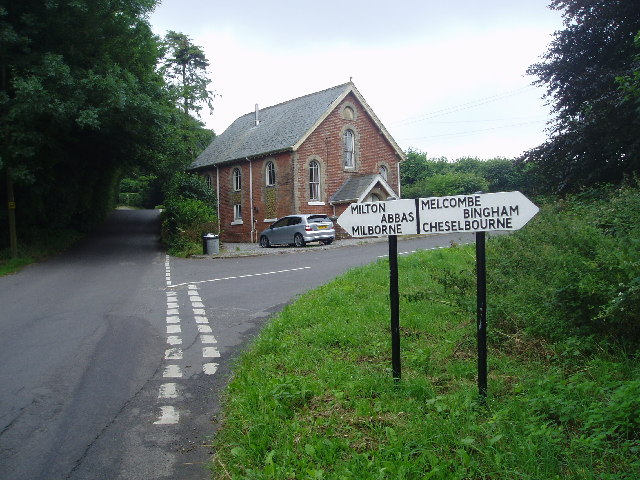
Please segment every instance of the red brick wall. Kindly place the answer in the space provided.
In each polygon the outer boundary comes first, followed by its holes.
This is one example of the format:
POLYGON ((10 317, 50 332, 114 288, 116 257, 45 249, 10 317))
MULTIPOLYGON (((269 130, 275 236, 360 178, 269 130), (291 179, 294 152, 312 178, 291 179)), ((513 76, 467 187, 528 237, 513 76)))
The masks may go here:
MULTIPOLYGON (((295 171, 295 190, 299 213, 323 213, 334 215, 334 209, 329 203, 329 199, 350 176, 378 173, 381 164, 386 165, 388 173, 387 183, 398 193, 397 167, 398 157, 392 145, 388 142, 353 94, 349 94, 305 141, 297 151, 295 171), (308 165, 311 158, 319 160, 323 168, 321 190, 321 200, 326 204, 323 206, 308 206, 308 165), (356 169, 344 169, 343 164, 343 137, 345 128, 350 128, 356 133, 356 169), (343 110, 346 105, 355 110, 355 116, 353 120, 343 118, 343 110)), ((335 216, 339 215, 347 206, 336 205, 335 216)))
MULTIPOLYGON (((247 160, 233 164, 219 167, 219 209, 220 231, 223 242, 250 242, 252 237, 251 226, 251 208, 253 204, 253 217, 255 229, 252 240, 256 241, 257 235, 271 223, 263 221, 270 219, 268 214, 272 214, 272 218, 277 218, 294 213, 293 206, 293 174, 291 153, 287 152, 259 159, 247 160), (266 182, 266 165, 268 161, 273 162, 276 170, 276 187, 267 187, 266 182), (233 192, 233 172, 234 168, 240 168, 242 175, 242 187, 240 192, 233 192), (233 205, 238 198, 241 202, 242 208, 242 223, 235 222, 233 205), (253 203, 250 194, 253 189, 253 203), (266 207, 269 202, 270 208, 266 207)), ((212 188, 216 189, 216 168, 210 170, 200 171, 201 175, 210 174, 212 179, 212 188)))

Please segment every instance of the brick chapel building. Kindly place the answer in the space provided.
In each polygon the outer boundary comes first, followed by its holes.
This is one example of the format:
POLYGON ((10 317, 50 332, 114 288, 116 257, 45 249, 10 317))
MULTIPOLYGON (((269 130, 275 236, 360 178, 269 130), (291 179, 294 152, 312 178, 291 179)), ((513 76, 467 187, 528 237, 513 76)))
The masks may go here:
POLYGON ((339 216, 350 203, 386 200, 390 196, 400 197, 399 166, 405 155, 353 84, 348 83, 259 110, 239 117, 198 156, 189 169, 205 177, 216 191, 221 238, 228 242, 256 242, 261 231, 282 216, 298 213, 323 213, 333 218, 339 216))

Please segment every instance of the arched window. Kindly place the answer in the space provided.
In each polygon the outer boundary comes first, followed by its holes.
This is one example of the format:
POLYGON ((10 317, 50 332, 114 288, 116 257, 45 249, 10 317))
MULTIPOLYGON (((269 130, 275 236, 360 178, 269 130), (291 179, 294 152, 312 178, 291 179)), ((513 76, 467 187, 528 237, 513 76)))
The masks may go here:
POLYGON ((269 186, 274 186, 276 183, 276 174, 274 162, 270 161, 266 163, 266 172, 265 170, 266 176, 266 185, 269 186))
POLYGON ((309 201, 320 201, 320 165, 318 161, 312 160, 309 164, 309 201))
POLYGON ((205 177, 205 181, 208 187, 211 188, 212 188, 212 176, 210 174, 206 174, 205 177))
POLYGON ((344 133, 344 168, 355 168, 355 134, 351 129, 347 129, 344 133))
POLYGON ((379 172, 383 179, 386 181, 388 180, 388 171, 386 166, 384 165, 380 165, 379 170, 379 172))
POLYGON ((242 187, 242 178, 241 171, 238 167, 233 170, 233 187, 234 191, 240 191, 242 187))

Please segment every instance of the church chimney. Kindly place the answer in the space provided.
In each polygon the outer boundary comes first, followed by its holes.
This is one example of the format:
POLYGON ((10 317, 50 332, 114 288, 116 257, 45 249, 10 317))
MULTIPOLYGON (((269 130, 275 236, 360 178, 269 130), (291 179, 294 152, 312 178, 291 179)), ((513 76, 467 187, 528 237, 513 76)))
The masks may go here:
POLYGON ((259 107, 257 103, 255 105, 255 126, 258 126, 260 122, 259 119, 259 107))

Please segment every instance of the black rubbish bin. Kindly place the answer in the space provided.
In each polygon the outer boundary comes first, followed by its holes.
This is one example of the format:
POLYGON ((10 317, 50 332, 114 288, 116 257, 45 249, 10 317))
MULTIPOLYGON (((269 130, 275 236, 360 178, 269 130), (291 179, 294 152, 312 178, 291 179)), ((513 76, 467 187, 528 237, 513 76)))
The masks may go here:
POLYGON ((203 235, 203 253, 206 255, 213 255, 219 253, 219 236, 211 233, 203 235))

